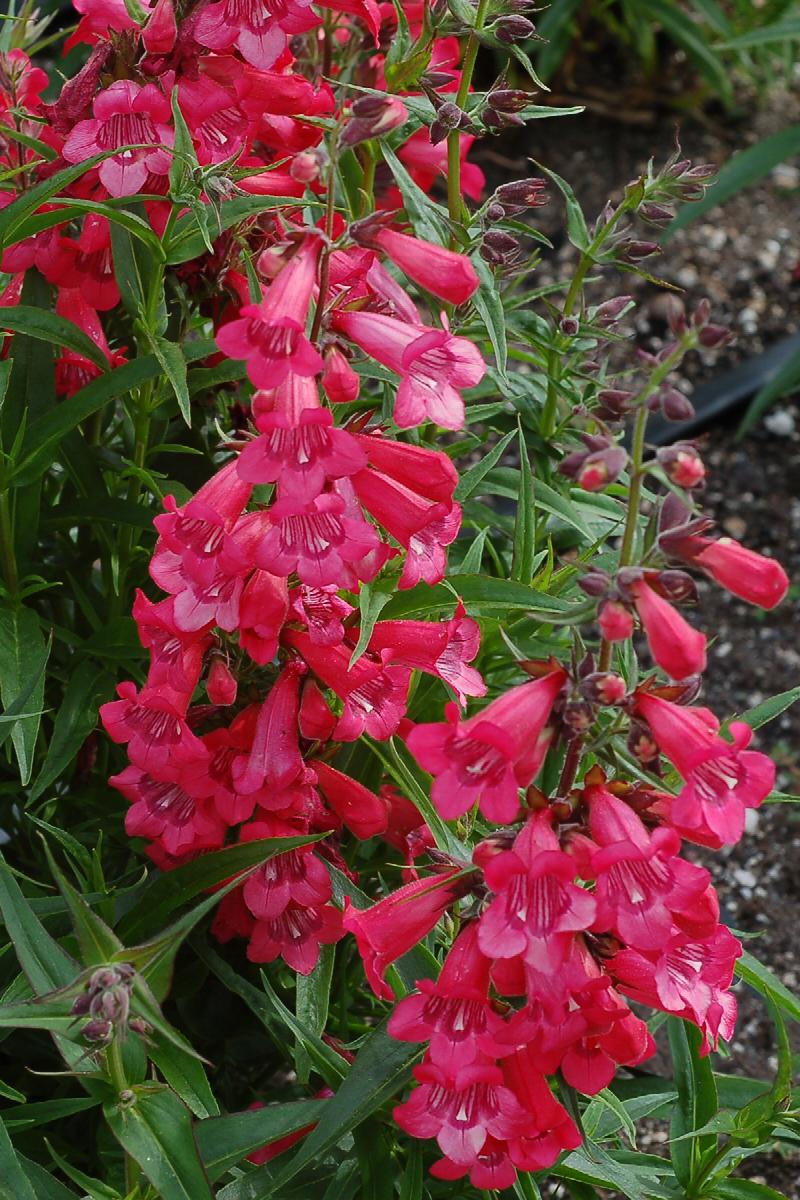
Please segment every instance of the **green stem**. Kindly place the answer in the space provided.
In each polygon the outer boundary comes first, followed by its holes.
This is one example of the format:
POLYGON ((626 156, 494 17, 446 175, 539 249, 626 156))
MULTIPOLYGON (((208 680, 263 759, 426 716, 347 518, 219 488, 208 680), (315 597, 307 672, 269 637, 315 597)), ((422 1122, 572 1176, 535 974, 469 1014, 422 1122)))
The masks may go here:
MULTIPOLYGON (((482 29, 489 6, 489 0, 480 0, 476 11, 475 26, 469 35, 462 65, 460 82, 455 99, 456 105, 463 110, 469 93, 480 44, 479 34, 482 29)), ((447 176, 448 210, 451 221, 460 223, 462 215, 460 133, 455 129, 448 134, 447 142, 448 171, 447 176)))
POLYGON ((12 597, 18 592, 19 584, 19 577, 14 548, 14 534, 11 516, 8 490, 4 489, 0 494, 0 556, 2 560, 2 568, 7 588, 12 597))
POLYGON ((310 336, 310 340, 314 343, 318 339, 322 323, 327 295, 330 265, 331 243, 333 231, 335 212, 335 180, 336 160, 332 153, 327 186, 327 193, 325 231, 327 242, 322 251, 319 276, 319 291, 316 310, 310 336))
MULTIPOLYGON (((105 1063, 106 1073, 110 1083, 117 1095, 119 1101, 122 1101, 123 1094, 129 1091, 129 1085, 126 1074, 124 1063, 121 1043, 115 1033, 113 1039, 105 1049, 105 1063)), ((126 1194, 132 1194, 137 1189, 140 1177, 140 1169, 138 1163, 126 1152, 124 1157, 126 1194)))

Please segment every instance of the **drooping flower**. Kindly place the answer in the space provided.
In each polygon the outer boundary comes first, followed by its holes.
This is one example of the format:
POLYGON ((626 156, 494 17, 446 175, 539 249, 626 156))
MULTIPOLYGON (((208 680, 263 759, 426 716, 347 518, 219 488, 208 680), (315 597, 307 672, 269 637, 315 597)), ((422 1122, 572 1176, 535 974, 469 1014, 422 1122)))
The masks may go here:
POLYGON ((125 829, 129 836, 146 838, 160 843, 169 855, 178 857, 190 852, 218 848, 223 845, 227 827, 212 804, 196 799, 183 788, 179 766, 160 761, 154 775, 138 766, 130 765, 117 775, 111 777, 108 782, 131 802, 125 818, 125 829))
POLYGON ((392 317, 370 312, 340 312, 333 317, 334 327, 357 344, 366 353, 401 376, 395 406, 394 419, 399 428, 410 428, 430 420, 446 429, 461 429, 464 423, 464 405, 460 390, 478 385, 485 374, 486 365, 478 349, 467 339, 453 336, 446 330, 408 324, 392 317))
POLYGON ((455 868, 436 875, 407 884, 367 909, 356 909, 346 898, 343 922, 344 928, 355 936, 369 983, 376 995, 387 1000, 394 1000, 394 993, 384 978, 387 967, 418 944, 434 927, 445 912, 470 889, 471 882, 469 874, 455 868))
POLYGON ((267 414, 260 418, 259 426, 263 432, 243 449, 237 462, 237 471, 241 479, 254 484, 277 483, 278 498, 308 503, 319 495, 328 481, 357 473, 366 466, 366 454, 346 430, 335 428, 331 411, 319 408, 303 410, 297 423, 279 413, 267 414))
POLYGON ((244 305, 237 319, 221 326, 216 337, 219 348, 229 357, 246 359, 249 378, 257 388, 276 388, 290 372, 303 376, 312 376, 322 371, 324 365, 321 356, 306 337, 305 324, 314 287, 321 244, 319 237, 309 236, 271 284, 264 299, 260 303, 244 305))
POLYGON ((476 622, 467 616, 460 601, 455 614, 450 621, 443 623, 420 621, 380 621, 375 624, 369 643, 369 649, 380 654, 383 660, 426 672, 443 680, 455 690, 463 708, 468 696, 480 697, 486 694, 486 686, 479 672, 468 664, 476 657, 480 644, 480 629, 476 622))
POLYGON ((228 50, 235 45, 247 62, 265 71, 274 65, 285 49, 289 37, 306 31, 318 23, 318 18, 311 8, 308 0, 271 0, 269 9, 257 0, 216 0, 201 11, 194 27, 194 36, 201 45, 218 52, 228 50))
POLYGON ((479 287, 479 281, 476 271, 468 257, 417 237, 404 234, 389 228, 383 228, 371 239, 371 243, 382 250, 404 273, 427 291, 448 303, 457 305, 465 303, 479 287))
POLYGON ((670 554, 675 554, 701 569, 728 591, 747 602, 771 610, 784 598, 789 586, 789 578, 780 563, 743 546, 732 538, 724 537, 717 540, 696 535, 681 535, 679 530, 662 535, 661 543, 670 554))
POLYGON ((636 694, 636 712, 647 722, 660 749, 675 766, 685 781, 684 786, 671 804, 670 820, 677 831, 691 840, 695 832, 702 840, 713 839, 710 844, 732 844, 740 839, 744 830, 745 809, 759 806, 775 785, 775 764, 766 755, 747 749, 752 737, 753 730, 742 722, 732 722, 729 728, 733 743, 719 736, 719 722, 710 710, 703 708, 684 708, 642 690, 636 694))
POLYGON ((367 839, 387 831, 389 816, 389 804, 383 797, 371 791, 358 781, 321 761, 314 761, 311 765, 315 775, 317 787, 339 820, 360 839, 367 839))
POLYGON ((408 735, 407 744, 423 768, 435 776, 431 798, 445 819, 454 819, 464 814, 477 802, 487 819, 500 823, 513 821, 519 809, 518 789, 530 785, 542 763, 549 740, 546 730, 553 704, 566 679, 564 670, 558 667, 541 678, 513 688, 468 719, 461 721, 455 703, 445 709, 446 723, 417 725, 408 735))
POLYGON ((654 659, 672 679, 681 680, 703 672, 706 666, 706 639, 704 634, 694 629, 670 603, 643 580, 631 585, 630 590, 654 659))

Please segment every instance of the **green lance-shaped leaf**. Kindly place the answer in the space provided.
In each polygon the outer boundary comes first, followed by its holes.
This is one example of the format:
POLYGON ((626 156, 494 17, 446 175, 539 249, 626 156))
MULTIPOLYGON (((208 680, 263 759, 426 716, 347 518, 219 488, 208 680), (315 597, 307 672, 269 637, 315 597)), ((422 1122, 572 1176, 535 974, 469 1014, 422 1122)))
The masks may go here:
POLYGON ((701 1033, 693 1024, 671 1016, 668 1023, 669 1039, 677 1097, 670 1126, 672 1162, 679 1182, 687 1188, 696 1181, 701 1170, 716 1150, 717 1138, 714 1133, 699 1133, 718 1111, 718 1098, 709 1057, 700 1057, 701 1033))
POLYGON ((163 1200, 213 1200, 213 1194, 194 1139, 190 1111, 167 1086, 147 1084, 132 1089, 123 1102, 105 1105, 104 1114, 108 1125, 126 1152, 137 1162, 143 1173, 163 1200))

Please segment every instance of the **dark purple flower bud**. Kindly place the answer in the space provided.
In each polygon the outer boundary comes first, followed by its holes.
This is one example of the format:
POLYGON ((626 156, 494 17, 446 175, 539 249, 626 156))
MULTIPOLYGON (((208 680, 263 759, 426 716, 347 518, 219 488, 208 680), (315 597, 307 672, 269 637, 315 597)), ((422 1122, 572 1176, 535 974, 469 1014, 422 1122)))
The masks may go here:
POLYGON ((684 174, 683 178, 694 180, 708 180, 717 174, 719 169, 715 164, 698 164, 689 168, 684 174))
POLYGON ((78 121, 89 116, 93 100, 98 89, 100 78, 113 52, 111 44, 107 42, 100 42, 92 51, 86 63, 72 79, 66 81, 62 87, 57 101, 46 107, 50 121, 55 131, 63 136, 70 132, 78 121))
POLYGON ((724 345, 732 340, 732 335, 730 331, 721 326, 709 324, 700 331, 699 338, 700 345, 708 349, 715 349, 724 345))
POLYGON ((579 320, 574 316, 563 316, 560 321, 560 332, 567 337, 574 337, 578 333, 580 326, 579 320))
POLYGON ((597 396, 599 411, 613 419, 623 416, 629 409, 633 393, 627 390, 607 388, 600 391, 597 396))
POLYGON ((503 113, 516 113, 528 106, 531 102, 531 95, 528 91, 521 89, 498 88, 487 95, 487 102, 490 108, 503 113))
POLYGON ((128 1023, 129 1030, 136 1034, 143 1037, 147 1037, 151 1035, 153 1031, 152 1026, 146 1021, 139 1017, 133 1017, 128 1023))
POLYGON ((499 230, 489 230, 484 236, 480 250, 481 255, 488 261, 496 263, 510 262, 520 251, 520 241, 511 235, 499 230))
POLYGON ((593 323, 603 328, 613 325, 632 302, 632 297, 628 295, 622 295, 604 302, 597 307, 593 316, 593 323))
POLYGON ((660 753, 658 746, 648 726, 638 721, 632 721, 627 742, 628 748, 641 764, 653 772, 658 761, 660 753))
POLYGON ((638 211, 641 218, 651 224, 661 227, 668 225, 674 218, 676 214, 673 210, 663 205, 649 201, 640 204, 638 211))
POLYGON ((664 173, 673 178, 678 178, 684 175, 691 167, 691 159, 683 159, 669 165, 664 173))
POLYGON ((692 316, 692 324, 694 328, 701 329, 708 324, 711 312, 711 304, 709 298, 702 298, 699 302, 692 316))
POLYGON ((565 725, 575 733, 583 733, 591 727, 595 719, 595 713, 593 705, 586 700, 570 700, 565 704, 562 715, 565 725))
POLYGON ((427 71, 420 81, 423 88, 427 87, 434 90, 452 83, 457 76, 452 72, 437 70, 435 71, 427 71))
POLYGON ((101 1044, 106 1044, 112 1040, 113 1036, 113 1026, 110 1021, 99 1019, 88 1022, 83 1028, 81 1032, 84 1039, 92 1043, 101 1044))
POLYGON ((444 128, 451 130, 458 129, 466 115, 460 107, 451 101, 447 101, 438 109, 437 118, 444 128))
POLYGON ((504 44, 509 45, 531 39, 535 34, 535 26, 528 18, 519 15, 501 17, 494 25, 492 29, 497 39, 504 44))
POLYGON ((658 591, 667 599, 674 603, 689 602, 696 602, 698 597, 697 588, 694 580, 687 572, 675 569, 667 569, 658 574, 658 591))
POLYGON ((668 301, 667 318, 669 327, 672 333, 676 337, 681 337, 687 330, 687 324, 685 310, 681 300, 674 296, 670 296, 668 301))
POLYGON ((485 215, 486 219, 491 222, 503 220, 506 215, 506 211, 503 206, 495 201, 493 201, 487 208, 485 215))
POLYGON ((667 420, 679 422, 691 419, 695 414, 694 406, 686 396, 675 388, 666 388, 659 393, 661 409, 664 416, 667 420))
POLYGON ((631 239, 625 239, 620 243, 618 248, 620 260, 626 262, 634 264, 660 253, 661 249, 657 243, 631 239))
POLYGON ((381 135, 405 123, 408 117, 408 112, 404 104, 396 96, 361 96, 352 106, 353 116, 344 126, 340 134, 340 146, 350 148, 364 141, 381 135))
POLYGON ((86 1015, 89 1012, 91 1003, 91 998, 88 992, 77 997, 70 1010, 71 1015, 80 1016, 86 1015))
POLYGON ((596 568, 590 568, 578 581, 578 586, 589 596, 593 598, 598 598, 606 594, 610 585, 610 577, 606 572, 596 568))
POLYGON ((548 202, 548 197, 545 190, 546 184, 542 178, 531 177, 500 185, 495 192, 495 197, 498 202, 505 206, 524 208, 529 207, 538 207, 548 202))

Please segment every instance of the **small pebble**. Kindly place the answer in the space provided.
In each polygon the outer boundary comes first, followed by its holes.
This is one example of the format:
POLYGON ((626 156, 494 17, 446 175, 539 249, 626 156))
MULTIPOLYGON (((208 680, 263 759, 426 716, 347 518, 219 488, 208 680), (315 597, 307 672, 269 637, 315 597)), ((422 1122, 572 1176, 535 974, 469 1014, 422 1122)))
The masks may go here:
POLYGON ((764 419, 764 424, 771 434, 780 437, 790 437, 795 433, 796 425, 794 414, 788 409, 779 408, 773 410, 766 415, 764 419))

